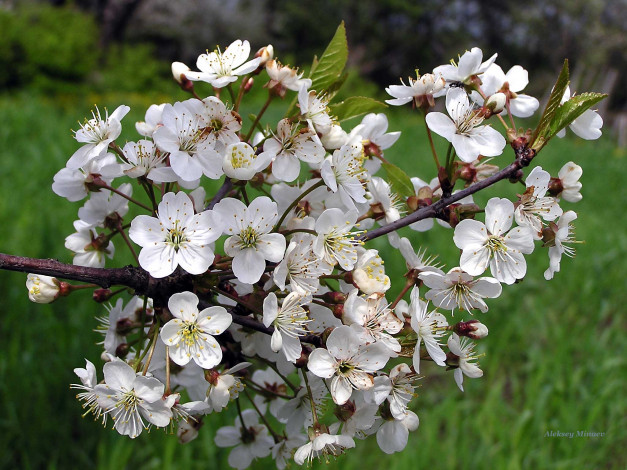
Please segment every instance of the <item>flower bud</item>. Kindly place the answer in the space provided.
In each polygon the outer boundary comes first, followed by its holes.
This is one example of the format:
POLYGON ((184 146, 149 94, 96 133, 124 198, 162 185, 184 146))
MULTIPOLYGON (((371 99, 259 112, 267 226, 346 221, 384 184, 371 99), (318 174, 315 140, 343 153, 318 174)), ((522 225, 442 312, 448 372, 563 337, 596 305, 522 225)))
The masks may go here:
POLYGON ((498 92, 492 95, 486 99, 484 103, 484 107, 490 110, 492 114, 498 114, 502 112, 505 108, 507 100, 506 94, 498 92))
POLYGON ((312 351, 312 349, 305 345, 302 345, 302 347, 301 356, 296 360, 294 364, 296 368, 302 368, 306 367, 308 363, 309 357, 312 351))
POLYGON ((181 85, 183 85, 184 81, 188 80, 185 75, 185 73, 190 71, 190 68, 185 64, 181 62, 173 62, 171 65, 171 69, 174 80, 181 85))
POLYGON ((50 303, 60 296, 60 283, 56 278, 42 275, 34 274, 30 273, 27 277, 26 286, 28 290, 28 294, 29 298, 32 302, 45 304, 46 303, 50 303))
POLYGON ((347 294, 340 292, 331 291, 326 293, 322 297, 325 302, 326 302, 334 304, 344 304, 347 298, 347 294))
POLYGON ((339 421, 344 422, 348 421, 355 413, 356 409, 355 403, 349 400, 342 405, 336 405, 333 412, 339 421))
POLYGON ((106 301, 110 300, 113 294, 111 290, 102 288, 94 290, 93 295, 93 300, 98 303, 102 303, 106 301))
POLYGON ((251 77, 247 79, 244 84, 244 93, 248 93, 252 88, 254 84, 254 79, 255 78, 251 77))
POLYGON ((337 304, 333 306, 332 311, 333 315, 337 318, 340 319, 342 319, 344 312, 344 305, 342 304, 337 304))
POLYGON ((484 338, 488 335, 488 330, 487 326, 478 321, 474 319, 466 322, 459 322, 453 326, 453 331, 460 336, 466 336, 476 340, 484 338))
POLYGON ((550 195, 556 197, 560 195, 564 189, 561 179, 557 178, 551 178, 549 183, 548 190, 548 191, 550 195))
POLYGON ((200 417, 196 418, 191 417, 186 420, 182 420, 179 424, 177 431, 177 436, 180 443, 183 444, 187 443, 193 440, 198 436, 198 432, 204 423, 200 417))
POLYGON ((257 51, 254 57, 257 58, 261 57, 261 60, 259 65, 260 67, 264 67, 268 61, 272 60, 274 56, 274 51, 273 46, 269 44, 269 45, 261 48, 257 51))
POLYGON ((117 347, 115 351, 115 355, 120 358, 125 358, 128 354, 130 350, 130 347, 128 343, 122 343, 117 346, 117 347))
POLYGON ((182 62, 172 62, 171 69, 174 80, 179 84, 181 88, 185 91, 191 92, 194 87, 193 82, 188 79, 185 74, 186 72, 190 71, 190 68, 182 62))

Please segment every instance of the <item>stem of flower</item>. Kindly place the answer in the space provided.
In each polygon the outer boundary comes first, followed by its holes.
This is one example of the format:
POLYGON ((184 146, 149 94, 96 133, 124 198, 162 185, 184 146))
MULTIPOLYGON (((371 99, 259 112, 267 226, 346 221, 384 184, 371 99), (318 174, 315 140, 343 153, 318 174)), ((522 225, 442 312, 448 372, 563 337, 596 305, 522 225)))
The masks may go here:
POLYGON ((269 93, 266 101, 260 111, 255 118, 254 122, 253 122, 252 126, 244 139, 245 142, 248 142, 254 132, 254 131, 262 116, 265 112, 269 106, 274 97, 272 93, 269 93))
POLYGON ((316 189, 324 185, 325 184, 323 180, 320 180, 302 193, 296 198, 284 212, 272 231, 277 232, 281 226, 281 225, 289 213, 305 196, 309 194, 316 189))
POLYGON ((298 392, 300 387, 295 386, 288 378, 279 371, 275 363, 274 363, 263 358, 260 358, 260 360, 273 369, 286 384, 291 388, 294 393, 298 392))
POLYGON ((279 436, 272 428, 270 424, 267 420, 264 414, 263 415, 246 389, 244 389, 244 393, 263 422, 271 434, 276 444, 281 440, 279 436))
POLYGON ((157 324, 155 324, 154 332, 152 338, 151 337, 151 342, 147 359, 143 369, 142 374, 144 376, 147 374, 149 366, 151 362, 157 342, 157 337, 159 333, 159 328, 157 324))
POLYGON ((120 221, 118 220, 117 232, 121 235, 126 244, 129 248, 137 264, 139 264, 138 256, 137 255, 133 247, 131 242, 125 232, 120 221))
POLYGON ((309 398, 312 412, 312 417, 315 430, 319 426, 319 422, 311 389, 308 380, 307 375, 304 368, 300 368, 301 372, 303 376, 305 384, 309 398))
POLYGON ((165 390, 165 394, 167 395, 171 394, 170 377, 170 365, 169 350, 169 346, 166 345, 166 353, 165 351, 166 359, 166 377, 165 390))
POLYGON ((411 288, 415 285, 414 281, 412 279, 408 279, 406 283, 402 290, 396 298, 389 306, 390 309, 394 309, 398 303, 404 296, 408 291, 411 288))
POLYGON ((423 111, 423 117, 428 138, 436 167, 438 171, 441 166, 439 162, 437 154, 430 129, 428 125, 427 126, 426 117, 427 113, 423 111))
POLYGON ((153 209, 146 205, 127 195, 121 191, 118 190, 109 185, 102 180, 98 179, 93 182, 98 186, 107 189, 117 194, 131 202, 143 208, 152 213, 153 209))

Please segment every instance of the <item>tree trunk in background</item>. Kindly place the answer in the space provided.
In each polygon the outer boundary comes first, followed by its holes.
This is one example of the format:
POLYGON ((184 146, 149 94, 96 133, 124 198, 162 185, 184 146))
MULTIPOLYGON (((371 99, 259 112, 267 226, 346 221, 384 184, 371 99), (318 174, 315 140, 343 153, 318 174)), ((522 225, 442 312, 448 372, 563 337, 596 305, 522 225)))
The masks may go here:
MULTIPOLYGON (((98 3, 98 18, 101 25, 100 40, 100 45, 103 51, 106 53, 111 43, 122 38, 134 13, 143 0, 100 0, 98 3)), ((103 54, 103 58, 107 55, 103 54)))

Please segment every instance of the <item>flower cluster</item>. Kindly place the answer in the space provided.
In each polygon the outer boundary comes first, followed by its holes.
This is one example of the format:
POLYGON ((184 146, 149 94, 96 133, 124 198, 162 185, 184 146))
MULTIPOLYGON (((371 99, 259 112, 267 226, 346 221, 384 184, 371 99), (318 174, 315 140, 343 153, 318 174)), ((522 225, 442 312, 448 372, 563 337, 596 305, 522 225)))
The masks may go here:
MULTIPOLYGON (((426 373, 449 374, 463 392, 463 378, 481 378, 476 342, 489 334, 485 324, 463 316, 488 310, 488 301, 527 275, 527 254, 548 247, 547 280, 560 270, 561 255, 572 255, 574 211, 561 209, 562 203, 579 201, 581 168, 569 161, 555 178, 537 165, 525 178, 522 170, 535 156, 533 132, 519 132, 512 118, 531 116, 539 107, 538 100, 522 93, 528 82, 527 72, 518 65, 504 73, 493 56, 484 62, 481 49, 474 48, 452 63, 388 88, 390 106, 410 105, 424 116, 430 140, 435 133, 449 142, 446 159, 435 152, 424 162, 410 162, 427 178, 428 166, 436 176, 430 183, 408 176, 383 156, 401 134, 388 131, 388 119, 366 105, 331 107, 333 83, 313 90, 316 79, 277 61, 270 45, 251 57, 249 42, 237 40, 224 49, 200 55, 195 72, 180 62, 173 64, 174 79, 193 96, 185 101, 152 105, 135 127, 141 137, 134 142, 118 143, 128 106, 120 106, 112 114, 95 112, 74 135, 80 146, 54 178, 53 192, 73 202, 86 199, 65 246, 74 253, 74 265, 102 269, 123 244, 148 282, 133 284, 136 296, 124 302, 124 292, 98 288, 93 297, 100 301, 115 299, 97 330, 103 334, 104 381, 98 381, 94 363, 75 371, 81 383, 73 385, 85 410, 133 439, 145 429, 177 427, 181 443, 194 439, 207 416, 230 407, 238 412, 234 425, 217 429, 215 445, 230 448, 229 465, 243 470, 255 459, 272 456, 279 468, 340 455, 372 434, 383 453, 402 452, 419 423, 415 410, 416 382, 426 373), (462 251, 446 272, 419 246, 420 233, 436 227, 462 251), (470 195, 506 177, 525 188, 515 201, 493 196, 482 209, 470 195), (247 93, 258 81, 264 84, 268 99, 249 126, 239 116, 247 93), (290 95, 295 103, 277 123, 263 120, 271 103, 290 95), (403 286, 387 272, 385 260, 407 265, 403 286), (367 242, 386 233, 393 251, 366 247, 367 242), (208 198, 203 183, 219 179, 220 189, 208 198), (362 113, 366 115, 350 130, 339 123, 362 113), (501 156, 508 144, 514 149, 514 160, 501 156), (116 182, 126 176, 136 185, 116 182), (408 226, 402 238, 396 230, 408 226)), ((27 283, 31 300, 50 303, 60 295, 58 280, 33 274, 27 283)), ((574 132, 588 139, 600 136, 600 117, 590 109, 570 123, 574 132)))

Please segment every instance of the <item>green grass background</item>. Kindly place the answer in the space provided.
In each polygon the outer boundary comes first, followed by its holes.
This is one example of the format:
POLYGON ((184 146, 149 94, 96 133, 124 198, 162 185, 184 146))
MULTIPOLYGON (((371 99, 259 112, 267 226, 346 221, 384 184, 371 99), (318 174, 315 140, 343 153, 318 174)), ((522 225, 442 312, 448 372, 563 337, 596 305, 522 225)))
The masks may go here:
MULTIPOLYGON (((577 238, 584 241, 574 259, 563 259, 561 272, 548 284, 541 275, 548 265, 547 251, 539 248, 528 258, 529 270, 523 283, 505 288, 502 297, 489 302, 489 312, 475 316, 490 327, 490 335, 481 343, 483 379, 465 381, 465 394, 457 389, 451 373, 427 363, 415 407, 422 423, 403 452, 389 457, 380 452, 373 438, 357 442, 357 448, 328 466, 345 470, 369 468, 406 469, 622 469, 627 467, 626 377, 627 325, 624 313, 627 302, 624 259, 627 252, 624 181, 625 153, 604 136, 600 141, 558 140, 542 152, 535 163, 554 173, 570 159, 583 167, 583 201, 577 204, 563 203, 563 208, 578 211, 577 238), (605 433, 599 438, 545 438, 546 431, 592 431, 605 433)), ((100 365, 94 316, 103 314, 104 308, 89 301, 89 292, 80 292, 47 306, 28 302, 24 274, 0 271, 0 443, 0 468, 197 469, 227 468, 228 449, 218 449, 212 442, 218 426, 232 423, 234 409, 208 419, 197 440, 181 447, 174 436, 155 430, 132 441, 81 416, 81 409, 68 385, 77 381, 71 369, 84 366, 84 357, 100 365)), ((71 255, 62 245, 83 202, 70 203, 51 192, 52 178, 78 146, 69 133, 96 102, 113 110, 120 103, 132 105, 132 113, 124 119, 124 138, 137 139, 132 126, 150 103, 174 99, 166 96, 102 96, 51 98, 20 93, 0 97, 0 252, 33 257, 50 257, 71 263, 71 255)), ((405 109, 392 109, 389 128, 405 134, 385 155, 413 175, 429 180, 434 174, 420 119, 405 109)), ((450 268, 458 264, 459 254, 452 242, 452 231, 438 227, 425 235, 405 230, 416 246, 424 246, 450 268)), ((399 253, 389 250, 383 253, 397 292, 401 285, 404 264, 399 253)), ((483 203, 492 196, 512 196, 523 187, 504 182, 476 198, 483 203)), ((119 265, 130 261, 118 239, 119 265)), ((255 462, 254 468, 272 468, 271 460, 255 462)), ((495 161, 504 166, 512 156, 507 153, 495 161)))

